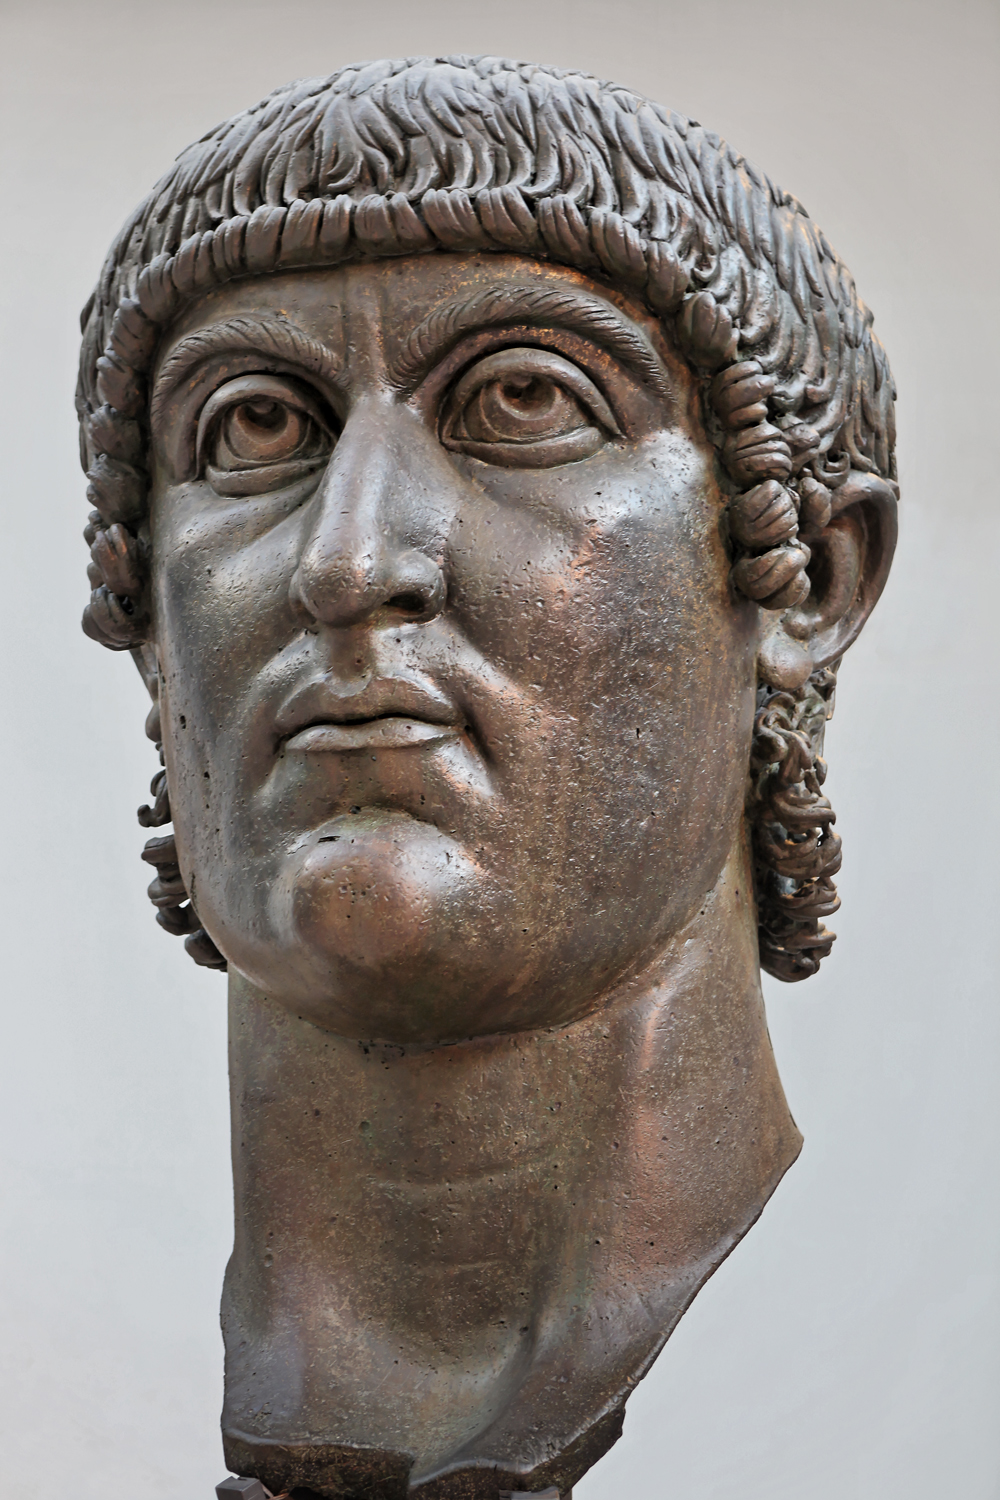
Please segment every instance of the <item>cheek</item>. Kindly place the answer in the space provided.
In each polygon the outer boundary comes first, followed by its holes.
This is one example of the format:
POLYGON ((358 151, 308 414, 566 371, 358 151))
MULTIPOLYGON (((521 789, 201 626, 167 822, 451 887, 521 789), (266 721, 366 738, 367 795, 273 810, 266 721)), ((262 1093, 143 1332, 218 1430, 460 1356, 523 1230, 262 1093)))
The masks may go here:
POLYGON ((741 814, 754 700, 756 610, 728 589, 729 562, 718 525, 723 503, 696 449, 668 434, 631 456, 626 470, 584 463, 547 478, 520 479, 535 486, 531 506, 497 505, 486 524, 470 531, 461 602, 469 630, 519 685, 537 687, 541 704, 565 731, 552 741, 522 740, 505 765, 510 786, 519 799, 544 802, 546 838, 559 844, 597 886, 611 874, 627 883, 645 879, 637 860, 716 864, 741 814))
POLYGON ((291 492, 278 503, 267 497, 252 505, 205 499, 205 485, 180 485, 153 502, 154 610, 156 635, 177 658, 178 671, 212 728, 219 728, 242 680, 252 676, 287 637, 291 613, 289 588, 301 546, 296 495, 291 492))
POLYGON ((162 676, 161 694, 165 752, 173 811, 183 847, 198 866, 215 842, 219 808, 226 804, 228 821, 246 804, 240 786, 257 771, 257 759, 270 750, 255 732, 260 684, 270 669, 279 673, 285 668, 280 655, 292 632, 289 585, 297 560, 298 528, 295 515, 273 514, 267 508, 206 503, 201 485, 182 485, 153 497, 153 574, 154 624, 162 676))
POLYGON ((614 461, 585 463, 542 474, 499 473, 488 489, 494 505, 469 518, 453 566, 453 595, 463 630, 518 683, 543 686, 546 706, 571 716, 583 734, 608 734, 611 743, 626 729, 640 740, 660 722, 715 719, 721 685, 743 679, 755 615, 728 587, 729 562, 718 524, 724 505, 697 447, 667 432, 614 461))

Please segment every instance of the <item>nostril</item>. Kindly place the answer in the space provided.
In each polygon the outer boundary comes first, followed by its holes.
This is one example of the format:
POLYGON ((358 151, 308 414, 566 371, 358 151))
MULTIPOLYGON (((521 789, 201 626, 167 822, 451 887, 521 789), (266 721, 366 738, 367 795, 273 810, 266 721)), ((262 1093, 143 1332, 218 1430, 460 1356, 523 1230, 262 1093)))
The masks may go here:
POLYGON ((419 594, 415 592, 404 592, 392 596, 387 602, 387 607, 400 613, 412 617, 420 616, 426 613, 427 607, 427 601, 419 594))

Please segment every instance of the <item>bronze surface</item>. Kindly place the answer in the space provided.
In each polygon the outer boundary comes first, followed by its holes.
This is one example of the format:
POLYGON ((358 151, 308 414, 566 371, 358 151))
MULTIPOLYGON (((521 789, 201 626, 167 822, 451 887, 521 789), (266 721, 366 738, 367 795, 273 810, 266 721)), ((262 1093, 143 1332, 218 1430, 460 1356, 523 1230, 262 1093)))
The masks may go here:
POLYGON ((891 374, 848 273, 798 205, 702 128, 595 80, 482 58, 376 64, 282 90, 185 154, 119 237, 86 318, 79 407, 92 497, 90 634, 134 657, 154 699, 147 730, 163 753, 144 824, 175 827, 146 846, 159 918, 198 961, 229 970, 236 1241, 224 1288, 226 1462, 276 1494, 468 1500, 569 1489, 620 1434, 625 1401, 699 1288, 754 1221, 800 1147, 767 1039, 758 969, 801 980, 829 953, 840 851, 820 758, 839 665, 883 588, 896 534, 891 374))

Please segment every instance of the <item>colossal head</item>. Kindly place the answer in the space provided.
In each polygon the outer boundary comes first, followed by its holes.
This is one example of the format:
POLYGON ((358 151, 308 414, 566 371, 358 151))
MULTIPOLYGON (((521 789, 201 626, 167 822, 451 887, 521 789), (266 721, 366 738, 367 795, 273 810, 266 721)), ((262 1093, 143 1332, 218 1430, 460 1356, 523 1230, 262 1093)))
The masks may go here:
POLYGON ((569 1487, 618 1434, 624 1400, 696 1290, 754 1218, 799 1147, 765 1037, 757 964, 790 981, 812 974, 830 947, 839 849, 820 756, 839 663, 883 588, 895 539, 893 380, 850 275, 799 204, 701 126, 593 78, 486 57, 379 62, 285 87, 187 150, 120 233, 86 313, 78 408, 92 501, 90 636, 134 656, 154 701, 148 725, 165 764, 141 820, 175 830, 147 846, 160 922, 201 962, 231 971, 238 1238, 227 1281, 227 1456, 240 1472, 321 1494, 471 1496, 569 1487))

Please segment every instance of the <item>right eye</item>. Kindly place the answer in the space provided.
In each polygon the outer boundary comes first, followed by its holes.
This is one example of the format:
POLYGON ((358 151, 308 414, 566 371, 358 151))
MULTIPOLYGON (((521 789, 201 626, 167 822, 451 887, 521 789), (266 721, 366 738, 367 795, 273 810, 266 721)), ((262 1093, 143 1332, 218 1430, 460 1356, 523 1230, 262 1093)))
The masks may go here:
POLYGON ((296 382, 265 376, 250 376, 231 381, 214 392, 200 416, 197 440, 198 466, 218 493, 226 495, 258 494, 286 486, 326 465, 335 441, 331 423, 315 397, 296 382))
POLYGON ((253 464, 272 463, 297 457, 314 435, 309 429, 315 425, 307 414, 270 397, 256 397, 229 408, 222 418, 211 448, 214 467, 231 470, 253 464))

